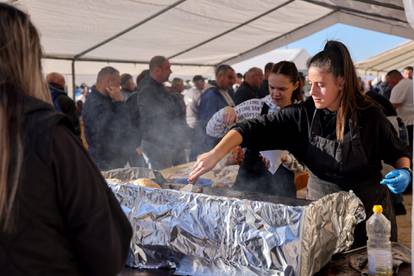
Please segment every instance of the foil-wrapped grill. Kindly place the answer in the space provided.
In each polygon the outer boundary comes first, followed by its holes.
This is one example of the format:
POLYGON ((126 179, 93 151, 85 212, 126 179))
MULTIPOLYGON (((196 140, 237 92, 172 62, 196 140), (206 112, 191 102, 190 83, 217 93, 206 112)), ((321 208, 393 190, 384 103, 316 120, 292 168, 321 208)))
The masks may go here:
POLYGON ((150 189, 126 183, 108 183, 114 192, 130 221, 134 230, 131 246, 131 253, 127 265, 132 267, 153 269, 164 267, 175 269, 175 274, 182 275, 311 275, 319 270, 328 262, 333 254, 347 250, 353 241, 353 230, 356 224, 366 218, 362 203, 352 192, 342 192, 330 195, 304 206, 294 206, 220 196, 183 192, 167 189, 150 189))

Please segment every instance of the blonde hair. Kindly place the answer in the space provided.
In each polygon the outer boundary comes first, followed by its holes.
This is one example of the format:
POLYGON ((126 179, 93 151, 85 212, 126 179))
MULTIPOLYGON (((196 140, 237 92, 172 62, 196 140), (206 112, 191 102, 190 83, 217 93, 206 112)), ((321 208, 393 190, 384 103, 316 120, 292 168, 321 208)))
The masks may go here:
POLYGON ((13 223, 12 211, 20 178, 23 156, 22 126, 23 120, 23 96, 31 96, 50 103, 51 102, 50 95, 43 77, 41 63, 42 52, 38 33, 26 14, 10 5, 4 3, 0 3, 0 55, 0 166, 0 226, 4 231, 11 230, 13 223))

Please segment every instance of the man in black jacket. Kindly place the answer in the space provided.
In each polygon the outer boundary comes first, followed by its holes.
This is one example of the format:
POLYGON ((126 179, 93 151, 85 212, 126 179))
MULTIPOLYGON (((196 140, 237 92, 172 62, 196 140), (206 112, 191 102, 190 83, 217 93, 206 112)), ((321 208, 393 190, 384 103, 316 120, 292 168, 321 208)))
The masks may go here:
POLYGON ((270 62, 266 64, 264 70, 264 78, 261 85, 259 92, 259 98, 262 98, 268 95, 269 93, 268 82, 268 78, 271 70, 274 64, 275 63, 270 62))
POLYGON ((76 111, 76 107, 74 101, 69 97, 65 91, 65 80, 64 76, 56 72, 52 72, 47 75, 47 81, 52 98, 53 105, 56 111, 64 113, 70 120, 74 128, 75 134, 80 137, 80 125, 78 116, 76 111))
POLYGON ((140 125, 142 136, 141 148, 146 158, 150 168, 155 169, 161 169, 173 166, 176 144, 182 142, 179 141, 181 126, 180 128, 179 112, 177 112, 176 103, 171 94, 167 92, 163 83, 167 81, 172 72, 170 63, 164 56, 155 56, 150 61, 149 67, 150 73, 143 81, 137 93, 137 101, 140 117, 140 125))
POLYGON ((236 105, 237 105, 245 101, 255 98, 260 98, 260 86, 263 80, 263 73, 261 69, 256 67, 252 67, 254 68, 251 68, 246 72, 244 80, 238 89, 235 94, 234 100, 236 105))
POLYGON ((127 161, 127 151, 129 148, 123 143, 123 135, 128 125, 128 117, 126 107, 120 89, 120 78, 119 71, 112 67, 105 67, 98 72, 96 86, 92 88, 92 92, 88 96, 83 109, 83 116, 85 128, 85 134, 89 147, 89 153, 101 170, 108 170, 123 167, 127 161))
POLYGON ((127 259, 132 229, 117 200, 94 164, 80 143, 73 134, 71 125, 67 117, 55 113, 50 105, 37 99, 24 96, 24 158, 16 203, 18 210, 12 234, 0 231, 0 275, 98 275, 113 276, 122 269, 127 259))

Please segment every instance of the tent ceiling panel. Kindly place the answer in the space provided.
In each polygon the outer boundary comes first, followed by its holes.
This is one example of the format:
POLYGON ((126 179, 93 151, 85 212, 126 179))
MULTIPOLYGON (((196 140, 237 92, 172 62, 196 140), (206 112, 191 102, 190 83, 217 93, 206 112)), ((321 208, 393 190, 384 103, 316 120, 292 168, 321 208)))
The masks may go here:
POLYGON ((385 6, 395 6, 401 9, 404 9, 403 0, 395 0, 391 1, 387 0, 357 0, 357 1, 370 3, 373 4, 377 4, 385 6))
POLYGON ((280 36, 293 30, 299 26, 307 24, 331 12, 331 10, 311 4, 294 1, 278 9, 273 12, 246 25, 236 30, 203 45, 191 51, 173 58, 173 61, 185 63, 191 61, 195 61, 196 63, 205 62, 212 64, 220 63, 223 59, 212 58, 208 58, 208 53, 214 53, 225 59, 235 56, 247 49, 253 48, 275 37, 280 36))
POLYGON ((174 0, 148 1, 111 1, 75 0, 67 1, 45 0, 40 1, 34 0, 21 1, 25 8, 24 9, 29 11, 33 20, 40 31, 44 50, 47 54, 70 55, 74 55, 98 43, 140 21, 150 16, 158 11, 175 2, 174 0))
MULTIPOLYGON (((247 0, 241 1, 233 1, 216 3, 212 3, 208 1, 187 1, 173 9, 169 11, 163 16, 156 18, 147 24, 120 37, 109 44, 105 45, 87 55, 93 57, 106 56, 110 57, 114 55, 122 59, 147 60, 152 56, 161 54, 166 56, 170 56, 206 40, 206 38, 213 37, 225 31, 241 24, 248 18, 257 16, 269 10, 269 5, 282 5, 287 0, 271 1, 263 1, 258 5, 252 6, 251 1, 247 0), (140 41, 136 44, 131 42, 136 41, 138 37, 140 41), (247 11, 246 6, 251 6, 247 11), (117 53, 113 52, 115 48, 117 53)), ((197 59, 192 61, 192 63, 198 63, 197 59)))
POLYGON ((341 9, 342 11, 355 12, 362 14, 368 15, 372 15, 376 17, 382 17, 380 16, 391 18, 397 21, 401 20, 406 22, 403 6, 401 1, 382 1, 383 5, 377 4, 372 4, 378 2, 373 0, 302 0, 312 3, 327 7, 333 9, 341 9))
POLYGON ((211 36, 224 28, 232 28, 234 24, 216 21, 192 15, 186 14, 178 10, 173 10, 168 12, 168 17, 160 17, 149 22, 144 26, 133 31, 89 53, 87 57, 99 57, 106 56, 110 58, 114 58, 140 60, 148 60, 155 55, 163 55, 168 56, 172 55, 179 49, 185 49, 205 39, 206 36, 211 36), (179 20, 184 16, 186 20, 179 20))
POLYGON ((361 15, 357 15, 353 13, 345 12, 341 12, 338 14, 339 22, 353 26, 357 27, 364 28, 369 25, 370 26, 370 30, 375 31, 386 33, 392 35, 400 36, 405 38, 414 39, 414 34, 413 30, 409 27, 408 23, 397 22, 395 21, 384 20, 377 18, 361 15))
POLYGON ((210 65, 225 62, 230 63, 239 62, 306 36, 338 22, 414 39, 414 33, 408 24, 402 0, 210 0, 121 0, 117 1, 105 0, 18 0, 10 1, 29 13, 42 36, 42 42, 46 57, 77 58, 103 60, 126 60, 147 62, 152 55, 160 54, 172 57, 172 62, 210 65), (100 46, 93 50, 87 51, 95 46, 100 46))
POLYGON ((270 51, 281 46, 289 44, 289 43, 305 37, 312 33, 316 32, 322 29, 333 25, 338 22, 337 12, 333 11, 328 14, 311 22, 306 25, 299 26, 295 29, 290 32, 284 33, 277 37, 271 39, 255 47, 221 62, 232 64, 240 62, 244 60, 270 51))

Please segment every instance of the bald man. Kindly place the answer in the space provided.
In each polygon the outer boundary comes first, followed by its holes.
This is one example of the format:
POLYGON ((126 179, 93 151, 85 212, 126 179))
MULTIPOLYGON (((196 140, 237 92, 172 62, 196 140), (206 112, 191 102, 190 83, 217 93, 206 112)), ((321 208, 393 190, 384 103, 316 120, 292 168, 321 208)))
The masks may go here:
POLYGON ((126 106, 121 92, 120 75, 118 70, 110 66, 106 66, 99 71, 97 76, 96 83, 88 97, 83 108, 83 117, 85 129, 85 136, 89 146, 88 150, 99 169, 104 171, 118 168, 122 168, 126 165, 129 153, 132 147, 128 145, 129 141, 129 119, 126 106))
POLYGON ((70 119, 77 135, 80 136, 80 128, 79 119, 76 111, 76 107, 74 101, 66 94, 65 89, 65 79, 63 75, 56 72, 53 72, 48 74, 46 78, 51 95, 53 104, 56 111, 63 113, 70 119))
POLYGON ((235 97, 235 104, 237 105, 245 101, 255 98, 260 98, 259 91, 261 85, 263 80, 263 73, 261 69, 256 67, 253 67, 248 70, 245 75, 244 81, 236 92, 235 97))

